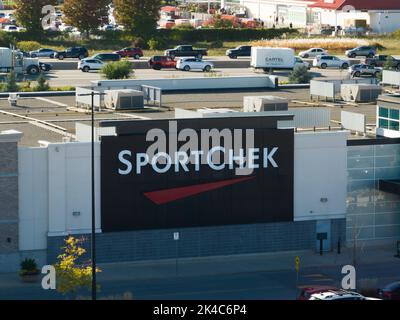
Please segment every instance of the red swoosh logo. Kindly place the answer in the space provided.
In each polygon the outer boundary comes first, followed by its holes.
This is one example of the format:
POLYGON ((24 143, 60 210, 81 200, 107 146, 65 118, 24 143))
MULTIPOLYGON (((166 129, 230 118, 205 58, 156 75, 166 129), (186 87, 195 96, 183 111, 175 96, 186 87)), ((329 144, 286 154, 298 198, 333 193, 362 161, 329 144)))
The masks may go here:
POLYGON ((245 181, 255 178, 255 176, 249 176, 245 177, 215 182, 193 185, 162 190, 149 192, 143 194, 154 203, 159 205, 175 201, 181 199, 213 190, 245 181))

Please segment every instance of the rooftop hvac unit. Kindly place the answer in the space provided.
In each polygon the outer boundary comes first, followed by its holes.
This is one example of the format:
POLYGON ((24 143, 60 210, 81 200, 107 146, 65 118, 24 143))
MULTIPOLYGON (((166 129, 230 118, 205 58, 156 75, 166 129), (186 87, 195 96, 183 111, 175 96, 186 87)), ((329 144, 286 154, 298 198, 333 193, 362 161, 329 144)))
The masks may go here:
POLYGON ((273 111, 288 111, 288 101, 287 99, 275 96, 244 96, 243 109, 244 112, 252 112, 273 111))
POLYGON ((111 109, 117 110, 128 109, 133 109, 144 108, 144 95, 142 91, 135 90, 129 89, 123 89, 119 90, 105 90, 104 103, 106 108, 111 109))
POLYGON ((377 100, 379 95, 382 93, 382 88, 378 85, 369 84, 365 84, 359 83, 361 84, 341 84, 341 96, 344 101, 353 102, 372 102, 377 100))

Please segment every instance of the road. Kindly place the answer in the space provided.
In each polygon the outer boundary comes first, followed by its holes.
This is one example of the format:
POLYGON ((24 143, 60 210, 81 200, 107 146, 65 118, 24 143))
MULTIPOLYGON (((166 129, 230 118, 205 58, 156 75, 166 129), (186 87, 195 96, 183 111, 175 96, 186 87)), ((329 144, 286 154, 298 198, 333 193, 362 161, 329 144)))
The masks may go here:
MULTIPOLYGON (((47 77, 51 86, 85 86, 90 85, 90 81, 102 79, 101 74, 95 71, 87 73, 82 72, 78 70, 55 70, 46 73, 46 77, 47 77)), ((136 69, 134 75, 136 79, 168 78, 172 79, 188 77, 210 77, 210 74, 199 71, 183 72, 185 71, 172 70, 166 69, 158 71, 150 69, 136 69)), ((255 73, 251 68, 225 68, 223 69, 215 69, 215 76, 245 76, 254 75, 255 73)), ((348 76, 347 70, 327 69, 328 70, 310 69, 316 77, 325 77, 344 78, 348 76)), ((288 72, 276 72, 273 74, 279 76, 279 81, 287 81, 288 72)))
MULTIPOLYGON (((101 289, 98 298, 120 299, 126 296, 136 299, 155 300, 220 300, 224 299, 231 300, 237 299, 242 300, 250 299, 255 300, 295 300, 301 287, 322 284, 339 286, 343 277, 340 266, 318 268, 314 267, 301 269, 298 280, 294 271, 266 271, 220 275, 213 275, 174 277, 158 279, 134 279, 106 280, 107 276, 106 272, 99 274, 98 279, 101 289)), ((357 266, 357 280, 366 279, 374 280, 377 287, 381 286, 400 279, 399 266, 399 261, 361 265, 357 266)), ((40 288, 40 283, 34 285, 30 284, 7 288, 0 286, 0 300, 5 299, 56 299, 65 298, 52 291, 45 291, 40 288)), ((88 297, 89 293, 84 291, 83 296, 88 297)))

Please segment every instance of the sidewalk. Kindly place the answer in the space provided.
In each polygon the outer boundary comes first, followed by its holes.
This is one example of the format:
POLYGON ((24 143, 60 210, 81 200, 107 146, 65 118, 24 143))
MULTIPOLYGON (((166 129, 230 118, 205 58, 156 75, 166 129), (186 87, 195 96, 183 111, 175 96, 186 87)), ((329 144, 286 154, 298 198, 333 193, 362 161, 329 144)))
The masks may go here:
MULTIPOLYGON (((341 266, 349 264, 353 265, 353 252, 352 248, 343 248, 340 255, 335 252, 325 253, 321 257, 318 253, 310 251, 298 251, 271 253, 251 254, 231 256, 224 256, 160 260, 137 262, 114 263, 100 264, 102 271, 98 276, 98 281, 121 281, 170 278, 178 276, 184 277, 261 272, 276 271, 286 271, 295 270, 295 259, 298 255, 300 259, 300 269, 305 269, 307 268, 341 266)), ((359 248, 356 255, 356 261, 357 265, 366 265, 379 262, 380 263, 398 262, 400 268, 400 259, 394 257, 395 251, 393 246, 384 245, 386 246, 367 247, 362 250, 359 248)), ((37 284, 27 284, 20 281, 18 274, 14 273, 8 274, 0 274, 0 288, 13 288, 33 286, 37 286, 37 284)))
MULTIPOLYGON (((99 279, 108 281, 119 280, 150 279, 175 277, 177 275, 181 277, 215 275, 224 274, 247 273, 267 271, 284 271, 295 270, 295 260, 297 256, 300 258, 300 268, 341 266, 349 264, 353 265, 353 252, 352 248, 343 248, 340 255, 335 252, 326 253, 322 256, 315 252, 309 251, 301 251, 270 253, 252 254, 229 256, 222 256, 197 258, 173 259, 152 261, 101 264, 100 267, 103 272, 98 275, 99 279)), ((386 246, 369 247, 362 249, 358 249, 356 255, 356 264, 363 265, 379 262, 381 263, 398 261, 400 266, 400 259, 395 257, 395 252, 393 246, 384 245, 386 246)))

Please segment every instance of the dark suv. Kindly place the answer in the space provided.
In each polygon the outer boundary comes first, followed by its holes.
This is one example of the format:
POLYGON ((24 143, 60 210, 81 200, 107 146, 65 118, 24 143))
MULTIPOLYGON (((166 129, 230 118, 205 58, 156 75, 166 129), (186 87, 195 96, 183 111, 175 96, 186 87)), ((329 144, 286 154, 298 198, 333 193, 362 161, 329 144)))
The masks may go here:
POLYGON ((64 51, 57 52, 54 56, 54 57, 60 59, 58 60, 62 60, 65 58, 78 58, 81 60, 89 56, 88 50, 86 48, 82 47, 71 47, 64 51))
POLYGON ((242 46, 235 47, 237 48, 227 50, 226 53, 227 56, 232 59, 236 59, 238 57, 250 57, 251 55, 251 46, 246 45, 242 45, 242 46))
POLYGON ((355 58, 358 56, 362 56, 370 58, 373 58, 376 54, 376 48, 369 46, 362 46, 349 50, 346 51, 346 56, 350 58, 355 58))

